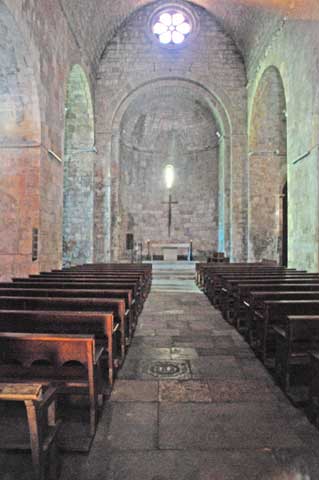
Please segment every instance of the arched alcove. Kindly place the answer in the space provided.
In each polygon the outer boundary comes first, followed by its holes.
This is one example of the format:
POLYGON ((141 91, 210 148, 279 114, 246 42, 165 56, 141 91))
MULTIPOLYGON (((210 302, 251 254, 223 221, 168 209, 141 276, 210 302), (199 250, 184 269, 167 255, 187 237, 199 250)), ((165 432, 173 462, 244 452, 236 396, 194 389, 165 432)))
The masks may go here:
POLYGON ((155 244, 176 243, 186 243, 192 240, 195 254, 205 256, 209 251, 218 249, 221 237, 230 247, 230 232, 223 232, 230 224, 229 218, 230 210, 230 189, 227 185, 231 182, 230 171, 230 132, 226 114, 216 98, 197 85, 183 81, 169 80, 147 84, 131 94, 120 107, 114 119, 112 140, 111 197, 111 249, 113 259, 123 258, 127 254, 125 242, 127 233, 134 234, 135 242, 141 242, 145 253, 147 239, 155 244), (172 205, 172 224, 170 236, 168 230, 168 205, 164 203, 168 201, 168 193, 165 186, 164 171, 167 164, 174 165, 175 182, 171 192, 173 201, 178 202, 172 205))
POLYGON ((287 239, 283 237, 287 232, 287 196, 288 192, 285 186, 287 182, 287 138, 286 115, 286 103, 283 83, 279 71, 273 67, 269 67, 264 73, 259 83, 254 99, 250 124, 249 141, 249 257, 251 261, 259 261, 264 258, 275 260, 280 263, 287 263, 287 239))
POLYGON ((94 119, 90 87, 85 73, 79 65, 74 65, 70 73, 67 86, 65 109, 64 179, 63 236, 63 265, 71 265, 89 262, 93 260, 93 231, 94 191, 94 119))
POLYGON ((41 135, 40 126, 40 114, 37 87, 33 69, 32 60, 27 41, 22 35, 13 16, 5 5, 0 0, 0 139, 1 161, 0 194, 0 259, 1 267, 0 278, 4 279, 16 275, 25 275, 38 270, 38 259, 32 259, 32 231, 39 228, 39 180, 41 135))

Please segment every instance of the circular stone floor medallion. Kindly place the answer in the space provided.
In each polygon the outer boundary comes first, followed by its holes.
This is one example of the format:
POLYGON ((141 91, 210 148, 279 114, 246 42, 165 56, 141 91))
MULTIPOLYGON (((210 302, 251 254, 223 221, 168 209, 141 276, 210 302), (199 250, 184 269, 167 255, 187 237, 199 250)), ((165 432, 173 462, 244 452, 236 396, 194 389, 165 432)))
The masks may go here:
POLYGON ((162 378, 176 378, 181 376, 188 372, 187 363, 182 363, 167 361, 161 361, 152 364, 149 368, 149 372, 152 376, 162 378))

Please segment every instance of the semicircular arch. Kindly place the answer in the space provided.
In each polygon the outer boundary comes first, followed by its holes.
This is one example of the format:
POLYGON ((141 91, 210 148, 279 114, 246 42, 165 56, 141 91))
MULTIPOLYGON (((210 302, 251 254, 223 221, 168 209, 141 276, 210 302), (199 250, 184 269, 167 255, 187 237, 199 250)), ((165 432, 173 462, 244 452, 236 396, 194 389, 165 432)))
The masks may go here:
POLYGON ((86 73, 80 65, 75 64, 70 71, 66 89, 65 112, 64 157, 64 190, 63 221, 63 265, 71 265, 93 261, 94 185, 94 161, 95 147, 94 118, 93 105, 90 86, 86 73))

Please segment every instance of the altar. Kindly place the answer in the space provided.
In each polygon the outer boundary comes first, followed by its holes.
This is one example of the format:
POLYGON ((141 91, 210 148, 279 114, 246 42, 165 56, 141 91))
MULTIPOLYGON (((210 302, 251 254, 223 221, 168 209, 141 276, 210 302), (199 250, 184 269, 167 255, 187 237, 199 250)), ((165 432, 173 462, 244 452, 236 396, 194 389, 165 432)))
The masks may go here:
POLYGON ((151 250, 152 256, 159 253, 164 256, 164 261, 169 262, 174 262, 178 260, 178 255, 185 255, 188 257, 189 253, 190 245, 189 243, 172 243, 158 244, 152 243, 151 250))

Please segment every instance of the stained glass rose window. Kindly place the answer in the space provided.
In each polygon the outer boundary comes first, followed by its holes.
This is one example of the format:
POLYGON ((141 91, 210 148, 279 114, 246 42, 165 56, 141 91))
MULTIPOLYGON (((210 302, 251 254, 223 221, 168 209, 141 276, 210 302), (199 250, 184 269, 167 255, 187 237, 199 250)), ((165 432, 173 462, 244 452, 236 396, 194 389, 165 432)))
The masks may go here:
POLYGON ((152 29, 153 34, 157 37, 160 43, 164 45, 178 45, 183 43, 192 30, 192 23, 185 13, 177 10, 170 10, 168 11, 163 11, 159 13, 153 22, 152 29))

